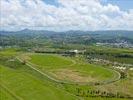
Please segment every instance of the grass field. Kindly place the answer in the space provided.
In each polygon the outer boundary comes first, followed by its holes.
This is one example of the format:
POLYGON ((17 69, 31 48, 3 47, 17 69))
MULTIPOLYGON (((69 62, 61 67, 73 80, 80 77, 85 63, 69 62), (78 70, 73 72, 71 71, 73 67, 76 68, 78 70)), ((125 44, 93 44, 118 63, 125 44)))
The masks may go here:
MULTIPOLYGON (((27 73, 19 71, 14 70, 7 67, 1 66, 0 65, 1 71, 1 84, 3 84, 9 89, 16 95, 20 98, 23 98, 23 100, 31 100, 32 97, 32 100, 45 100, 43 99, 52 100, 74 100, 77 98, 73 96, 72 96, 66 92, 62 91, 59 89, 55 88, 55 87, 48 84, 46 84, 35 77, 27 73)), ((7 94, 4 93, 6 92, 2 90, 2 94, 4 99, 6 95, 7 99, 8 98, 12 97, 11 96, 7 94)))
MULTIPOLYGON (((59 89, 55 87, 51 84, 50 85, 44 77, 43 81, 42 81, 36 77, 24 71, 19 69, 20 70, 11 69, 11 68, 0 65, 1 75, 1 84, 4 84, 5 87, 9 89, 11 93, 12 93, 20 99, 25 100, 31 100, 32 97, 32 100, 45 100, 43 99, 52 100, 78 100, 78 98, 74 96, 73 96, 66 92, 62 89, 61 91, 59 86, 59 89)), ((8 90, 1 89, 1 96, 2 100, 15 100, 14 96, 10 95, 7 91, 8 90)), ((95 100, 106 100, 107 99, 99 98, 95 98, 95 100)), ((94 100, 93 98, 87 98, 84 100, 94 100)), ((114 100, 116 99, 112 99, 110 100, 114 100)))
POLYGON ((46 66, 43 68, 49 68, 47 69, 54 68, 54 69, 57 68, 71 65, 73 62, 70 60, 60 56, 56 55, 47 55, 49 54, 44 55, 38 54, 34 54, 36 55, 31 55, 31 57, 30 61, 37 65, 42 66, 46 66))
POLYGON ((42 55, 38 54, 39 55, 35 54, 31 54, 33 55, 30 55, 30 59, 29 61, 33 64, 38 65, 41 70, 46 72, 46 71, 54 77, 61 80, 65 81, 76 82, 97 82, 104 81, 109 79, 113 79, 114 77, 114 73, 116 77, 117 73, 116 73, 111 70, 106 69, 100 66, 90 65, 92 64, 79 63, 75 61, 74 60, 69 58, 70 59, 57 55, 50 55, 46 54, 42 55))
MULTIPOLYGON (((112 91, 116 89, 116 91, 124 91, 125 89, 126 93, 133 95, 132 94, 132 76, 132 72, 129 72, 129 78, 124 80, 119 81, 114 83, 105 85, 97 86, 86 85, 68 84, 57 83, 45 76, 26 65, 21 63, 21 62, 14 58, 19 52, 15 50, 14 50, 9 49, 4 51, 0 51, 0 99, 3 100, 128 100, 130 99, 114 98, 109 98, 89 97, 80 97, 76 96, 78 87, 84 91, 99 89, 103 90, 112 91)), ((118 76, 118 74, 111 70, 104 68, 101 66, 97 66, 92 64, 88 64, 84 62, 76 60, 72 58, 59 56, 60 55, 47 55, 37 54, 33 54, 31 55, 25 56, 26 60, 26 63, 28 63, 27 61, 31 62, 35 68, 39 69, 42 72, 47 72, 49 73, 47 74, 52 76, 53 74, 57 75, 54 77, 53 75, 53 77, 63 81, 74 82, 92 82, 92 80, 97 81, 110 80, 114 79, 114 77, 118 76), (39 66, 34 66, 34 65, 38 65, 39 66)), ((19 57, 22 59, 25 59, 20 55, 19 57)))
POLYGON ((9 93, 8 94, 7 90, 3 89, 5 88, 0 87, 0 100, 15 100, 13 96, 9 93))

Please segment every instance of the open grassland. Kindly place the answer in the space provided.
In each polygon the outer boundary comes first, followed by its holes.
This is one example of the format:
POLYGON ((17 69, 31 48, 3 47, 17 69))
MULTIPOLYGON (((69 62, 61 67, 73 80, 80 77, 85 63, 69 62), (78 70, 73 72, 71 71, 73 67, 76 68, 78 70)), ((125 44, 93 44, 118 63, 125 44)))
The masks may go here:
POLYGON ((4 88, 0 87, 0 100, 15 100, 13 96, 6 90, 4 88))
POLYGON ((72 95, 67 92, 64 91, 60 88, 54 87, 56 86, 52 84, 54 83, 49 82, 47 78, 43 77, 43 80, 41 75, 35 74, 38 72, 34 72, 32 69, 28 69, 29 67, 25 65, 24 65, 19 61, 15 58, 16 54, 19 53, 15 50, 7 49, 3 51, 0 51, 0 85, 1 87, 0 92, 0 96, 1 100, 45 100, 43 99, 50 100, 78 100, 77 97, 72 95))
POLYGON ((56 55, 50 55, 46 54, 46 55, 41 54, 43 55, 39 54, 33 54, 35 55, 31 55, 31 57, 30 61, 37 65, 42 66, 46 66, 43 68, 49 68, 47 69, 52 68, 50 69, 55 68, 53 69, 57 68, 71 65, 73 62, 70 60, 60 56, 56 55))
POLYGON ((52 100, 74 100, 77 98, 73 96, 72 96, 66 92, 62 91, 59 89, 55 88, 55 87, 48 84, 46 84, 41 81, 35 77, 25 72, 17 71, 4 66, 0 66, 1 70, 1 84, 3 84, 9 89, 16 95, 20 98, 22 98, 22 100, 31 100, 32 97, 32 100, 45 100, 43 99, 52 100))
POLYGON ((93 65, 91 64, 79 63, 69 58, 69 59, 58 55, 44 54, 34 54, 30 55, 30 60, 28 61, 35 65, 38 65, 34 67, 40 68, 40 70, 44 71, 42 72, 47 72, 52 75, 52 76, 56 78, 64 81, 77 82, 98 82, 108 80, 110 80, 119 75, 113 71, 105 68, 104 68, 100 66, 93 65))
MULTIPOLYGON (((97 90, 105 91, 109 91, 114 92, 123 90, 122 91, 125 93, 133 95, 132 94, 132 89, 133 91, 132 82, 132 78, 133 76, 131 71, 127 73, 129 73, 129 77, 126 79, 115 82, 111 84, 95 86, 88 85, 68 84, 58 83, 53 81, 44 75, 37 71, 22 63, 15 58, 14 58, 18 52, 19 51, 5 50, 4 51, 0 51, 0 86, 0 99, 3 100, 131 100, 133 99, 113 98, 109 98, 103 97, 105 98, 96 97, 92 97, 86 96, 86 91, 97 90), (83 94, 81 96, 77 96, 78 92, 77 88, 82 90, 81 94, 83 94)), ((89 81, 106 80, 110 79, 111 81, 116 75, 118 78, 118 74, 111 70, 106 69, 101 66, 96 66, 91 64, 87 64, 77 60, 64 57, 57 55, 46 55, 48 56, 35 54, 34 55, 30 55, 26 56, 26 64, 27 62, 28 61, 32 62, 33 66, 34 67, 39 69, 40 71, 45 73, 46 71, 51 73, 54 74, 58 75, 58 76, 54 78, 60 78, 64 81, 67 80, 71 81, 75 80, 75 82, 78 80, 84 82, 89 78, 89 81), (35 56, 35 63, 32 59, 32 56, 35 56), (34 65, 38 65, 39 66, 34 66, 34 65), (55 59, 59 59, 55 61, 55 59), (57 64, 55 63, 60 62, 57 64), (61 78, 64 77, 66 78, 61 78)), ((25 59, 22 57, 20 56, 21 59, 25 59)))

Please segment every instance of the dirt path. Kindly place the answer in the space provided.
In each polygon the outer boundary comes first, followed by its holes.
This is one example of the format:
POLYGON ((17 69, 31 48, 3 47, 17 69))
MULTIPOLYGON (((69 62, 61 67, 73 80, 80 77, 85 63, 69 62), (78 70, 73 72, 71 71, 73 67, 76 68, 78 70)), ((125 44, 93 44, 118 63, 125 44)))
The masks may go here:
MULTIPOLYGON (((63 81, 56 79, 53 77, 44 72, 40 71, 41 70, 37 68, 34 66, 39 66, 31 63, 32 62, 27 61, 26 64, 28 66, 34 70, 38 72, 44 76, 48 78, 53 81, 57 82, 58 83, 70 84, 75 85, 73 84, 77 84, 81 85, 79 84, 84 85, 96 85, 94 83, 90 82, 71 82, 63 81)), ((103 85, 112 83, 117 81, 120 80, 121 75, 120 74, 120 73, 116 71, 111 69, 105 68, 106 69, 114 72, 114 73, 117 73, 118 76, 116 76, 116 74, 115 74, 114 78, 115 79, 108 80, 104 80, 106 81, 100 82, 99 86, 100 85, 103 85)), ((76 64, 76 61, 72 60, 73 63, 70 65, 68 66, 72 66, 76 64)), ((19 57, 15 57, 21 62, 23 62, 23 57, 21 60, 19 57)))
MULTIPOLYGON (((25 64, 30 67, 32 69, 36 71, 42 75, 53 81, 57 83, 62 83, 69 84, 71 83, 65 82, 64 82, 57 80, 54 78, 53 78, 47 74, 32 66, 32 63, 29 62, 25 64)), ((79 98, 76 100, 85 100, 83 98, 75 96, 75 95, 68 92, 67 93, 69 94, 76 97, 77 98, 79 98)), ((23 60, 18 57, 15 58, 17 59, 21 62, 23 62, 23 60)))
POLYGON ((113 79, 103 81, 102 85, 104 85, 116 82, 117 81, 119 81, 121 76, 119 72, 115 70, 103 67, 106 69, 111 71, 115 73, 117 73, 117 75, 115 74, 113 79))

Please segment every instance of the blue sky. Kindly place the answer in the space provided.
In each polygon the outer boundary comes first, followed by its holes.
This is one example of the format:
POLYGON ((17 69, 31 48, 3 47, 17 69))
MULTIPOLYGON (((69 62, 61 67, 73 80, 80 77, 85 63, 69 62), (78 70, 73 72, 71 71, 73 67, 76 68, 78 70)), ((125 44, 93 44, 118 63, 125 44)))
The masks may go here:
POLYGON ((1 30, 20 30, 26 28, 40 30, 52 30, 56 31, 77 30, 119 30, 123 29, 128 30, 133 30, 133 0, 0 0, 1 9, 0 12, 1 12, 0 16, 1 20, 1 25, 0 23, 1 30))
POLYGON ((120 7, 120 9, 124 10, 128 10, 133 8, 133 0, 100 0, 104 2, 101 3, 106 4, 110 3, 116 5, 120 7))
POLYGON ((58 1, 56 0, 42 0, 45 2, 48 4, 49 4, 53 5, 58 6, 58 1))
MULTIPOLYGON (((120 9, 124 10, 128 10, 133 8, 133 0, 101 0, 101 3, 105 5, 109 3, 116 5, 120 7, 120 9)), ((58 6, 58 1, 56 0, 42 0, 48 4, 54 5, 58 6)))

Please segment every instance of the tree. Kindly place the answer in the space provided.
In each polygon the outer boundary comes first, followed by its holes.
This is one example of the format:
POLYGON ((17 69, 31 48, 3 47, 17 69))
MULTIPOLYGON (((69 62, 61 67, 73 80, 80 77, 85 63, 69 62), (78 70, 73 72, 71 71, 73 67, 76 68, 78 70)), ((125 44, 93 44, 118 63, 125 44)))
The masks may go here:
POLYGON ((24 59, 22 63, 24 65, 26 65, 26 61, 24 59))

